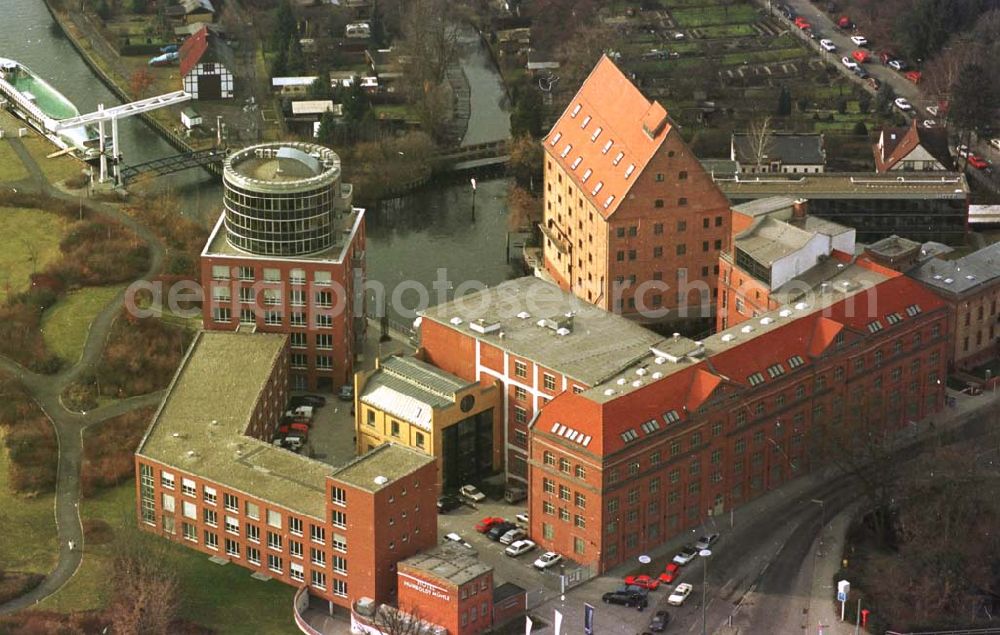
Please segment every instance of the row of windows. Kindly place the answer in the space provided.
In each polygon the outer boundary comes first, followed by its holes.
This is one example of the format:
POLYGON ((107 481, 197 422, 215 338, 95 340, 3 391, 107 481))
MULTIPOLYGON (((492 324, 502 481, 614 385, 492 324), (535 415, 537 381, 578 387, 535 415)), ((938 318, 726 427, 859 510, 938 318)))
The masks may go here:
MULTIPOLYGON (((225 265, 212 265, 212 280, 229 280, 233 278, 243 281, 256 281, 256 268, 251 265, 243 265, 232 267, 225 265)), ((283 281, 280 268, 263 267, 261 281, 268 283, 279 283, 283 281)), ((289 271, 289 282, 294 285, 304 285, 307 281, 306 270, 295 268, 289 271)), ((313 284, 327 286, 332 283, 332 273, 328 271, 313 271, 313 284)))
MULTIPOLYGON (((586 479, 586 467, 581 464, 576 464, 575 468, 566 457, 562 457, 558 459, 559 472, 570 474, 571 470, 577 479, 586 479)), ((543 462, 545 466, 555 468, 556 464, 556 456, 551 452, 546 450, 543 454, 543 462)))
MULTIPOLYGON (((229 307, 213 307, 212 312, 212 318, 215 323, 230 323, 233 318, 233 310, 229 307)), ((284 326, 283 310, 263 310, 263 321, 265 325, 284 326)), ((247 324, 256 324, 259 310, 251 308, 240 309, 239 316, 240 323, 247 324)), ((292 311, 289 315, 289 326, 303 328, 308 326, 306 313, 292 311)), ((329 314, 318 314, 314 316, 313 325, 317 328, 333 328, 333 316, 329 314)))

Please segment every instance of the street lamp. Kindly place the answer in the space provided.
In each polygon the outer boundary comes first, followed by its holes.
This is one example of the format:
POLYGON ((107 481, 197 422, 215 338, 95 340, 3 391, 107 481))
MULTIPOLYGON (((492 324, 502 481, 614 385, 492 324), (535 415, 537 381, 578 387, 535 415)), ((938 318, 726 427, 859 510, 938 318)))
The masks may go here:
POLYGON ((698 554, 703 560, 703 575, 702 598, 702 635, 707 635, 706 626, 707 622, 706 609, 707 571, 708 563, 708 559, 712 554, 711 550, 707 549, 702 549, 698 554))

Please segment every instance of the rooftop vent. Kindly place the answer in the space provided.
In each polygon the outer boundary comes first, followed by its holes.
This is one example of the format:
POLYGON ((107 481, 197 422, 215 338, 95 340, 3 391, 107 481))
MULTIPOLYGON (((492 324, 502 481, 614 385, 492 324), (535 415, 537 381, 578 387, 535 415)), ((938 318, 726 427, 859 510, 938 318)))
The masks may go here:
POLYGON ((373 481, 377 485, 381 486, 386 484, 390 480, 386 477, 381 475, 374 477, 373 481))
POLYGON ((619 378, 616 380, 616 384, 622 386, 626 384, 627 380, 624 378, 619 378))
POLYGON ((566 330, 567 332, 571 332, 573 328, 573 323, 574 317, 572 313, 568 313, 563 315, 552 318, 543 318, 536 322, 537 325, 541 327, 550 329, 558 333, 561 330, 566 330))
POLYGON ((808 304, 804 302, 799 302, 794 305, 795 309, 800 311, 809 308, 808 304))
POLYGON ((657 380, 662 378, 664 374, 658 371, 654 372, 651 376, 652 379, 657 380))
POLYGON ((214 419, 211 421, 211 425, 216 426, 218 425, 218 420, 214 419))
POLYGON ((196 455, 195 451, 191 450, 188 450, 187 453, 186 453, 189 458, 194 458, 196 455))
POLYGON ((752 325, 746 325, 740 328, 741 332, 745 334, 751 333, 754 329, 752 325))
POLYGON ((636 369, 635 373, 640 376, 644 376, 647 372, 646 368, 642 367, 637 369, 636 369))
POLYGON ((631 383, 632 387, 637 388, 643 385, 641 380, 636 380, 631 383))
POLYGON ((557 335, 561 336, 565 336, 571 334, 571 330, 567 328, 558 328, 556 331, 557 335))
POLYGON ((760 319, 760 324, 765 326, 770 324, 774 321, 773 318, 769 317, 764 317, 760 319))
POLYGON ((525 311, 521 311, 515 316, 521 319, 528 319, 531 317, 529 313, 525 311))
POLYGON ((727 342, 727 343, 732 341, 735 339, 735 335, 734 335, 730 333, 725 333, 721 338, 723 342, 727 342))
POLYGON ((611 396, 615 394, 615 390, 610 388, 608 388, 604 390, 604 395, 607 396, 611 396))
POLYGON ((952 284, 954 281, 954 279, 949 277, 950 278, 945 278, 944 281, 945 284, 952 284))
POLYGON ((463 321, 462 319, 456 316, 457 317, 454 317, 449 320, 450 324, 456 326, 460 325, 464 322, 463 321))
POLYGON ((783 310, 779 311, 779 316, 784 318, 789 317, 792 313, 792 311, 788 309, 781 309, 783 310))
POLYGON ((489 321, 483 318, 479 318, 469 323, 469 327, 472 331, 484 334, 488 334, 499 330, 501 325, 498 321, 489 321))
POLYGON ((659 365, 660 365, 664 364, 666 360, 664 357, 658 356, 654 358, 654 362, 659 365))

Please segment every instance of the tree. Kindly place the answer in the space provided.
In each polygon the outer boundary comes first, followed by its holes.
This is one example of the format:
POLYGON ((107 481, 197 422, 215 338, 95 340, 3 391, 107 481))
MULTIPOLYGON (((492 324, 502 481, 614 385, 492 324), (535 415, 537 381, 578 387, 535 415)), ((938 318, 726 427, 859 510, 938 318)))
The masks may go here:
POLYGON ((866 91, 862 91, 858 97, 858 102, 859 112, 862 114, 868 114, 870 111, 872 102, 872 98, 870 94, 866 91))
POLYGON ((526 135, 521 135, 513 138, 508 142, 508 152, 510 159, 508 166, 509 171, 513 175, 518 186, 533 192, 535 183, 541 184, 542 179, 543 151, 539 142, 526 135))
POLYGON ((294 37, 297 33, 297 23, 289 0, 282 0, 279 4, 276 12, 274 30, 272 34, 272 50, 277 51, 281 51, 286 49, 288 45, 288 41, 294 37))
POLYGON ((435 86, 445 79, 448 66, 457 59, 458 49, 458 28, 454 21, 455 7, 445 0, 414 0, 409 2, 402 26, 403 40, 401 47, 409 57, 411 81, 422 88, 429 83, 435 86))
POLYGON ((892 113, 893 105, 896 98, 896 94, 893 88, 888 82, 884 82, 877 91, 875 97, 875 107, 877 112, 887 116, 892 113))
POLYGON ((333 145, 334 143, 338 124, 334 115, 331 111, 325 111, 320 118, 320 124, 317 135, 318 142, 328 145, 333 145))
POLYGON ((112 583, 112 596, 108 611, 113 632, 127 634, 140 633, 154 635, 165 635, 172 632, 171 625, 178 612, 179 604, 179 590, 176 575, 166 563, 164 549, 154 537, 141 533, 132 526, 124 524, 118 529, 110 579, 112 583))
POLYGON ((777 107, 776 111, 778 116, 790 116, 792 112, 792 97, 786 86, 782 85, 779 93, 777 107))
POLYGON ((868 133, 867 128, 863 121, 858 121, 854 126, 852 130, 853 134, 867 137, 868 133))
POLYGON ((301 75, 305 69, 305 59, 303 50, 299 39, 295 34, 288 40, 287 65, 287 73, 294 75, 301 75))
POLYGON ((420 610, 416 607, 398 609, 389 605, 382 604, 374 615, 373 622, 385 635, 420 635, 424 629, 424 623, 420 616, 420 610))
POLYGON ((370 110, 371 106, 367 94, 361 86, 359 78, 355 78, 349 87, 340 89, 340 97, 343 108, 343 114, 346 121, 355 123, 360 122, 370 110))
POLYGON ((132 13, 139 14, 145 14, 148 9, 148 0, 130 0, 130 8, 132 13))
POLYGON ((519 186, 513 186, 508 192, 507 198, 508 218, 508 230, 513 231, 530 231, 532 226, 542 221, 542 200, 519 186))
MULTIPOLYGON (((555 49, 555 56, 560 65, 558 71, 562 84, 574 90, 580 85, 596 64, 601 54, 610 52, 616 40, 617 34, 609 27, 603 23, 578 23, 575 28, 571 24, 562 26, 562 36, 558 40, 559 44, 555 49)), ((573 12, 580 12, 582 8, 576 7, 573 12)))
POLYGON ((149 89, 154 83, 154 79, 152 75, 148 70, 146 66, 141 66, 134 71, 130 76, 129 81, 129 85, 132 97, 137 99, 144 97, 149 89))
POLYGON ((766 116, 761 119, 755 119, 751 121, 747 134, 747 142, 749 146, 750 153, 755 165, 757 174, 762 172, 762 167, 770 152, 773 142, 771 120, 771 116, 766 116))
POLYGON ((536 138, 541 135, 543 123, 544 107, 539 89, 530 83, 521 83, 513 94, 514 107, 510 118, 511 132, 512 136, 528 136, 536 138))
POLYGON ((112 10, 108 0, 98 0, 95 11, 100 18, 105 21, 109 20, 112 16, 112 10))
POLYGON ((995 106, 995 98, 996 88, 992 83, 982 81, 986 74, 986 70, 978 64, 967 64, 961 70, 951 92, 952 96, 949 113, 951 120, 958 128, 968 132, 973 131, 977 132, 982 128, 990 124, 992 112, 995 106))

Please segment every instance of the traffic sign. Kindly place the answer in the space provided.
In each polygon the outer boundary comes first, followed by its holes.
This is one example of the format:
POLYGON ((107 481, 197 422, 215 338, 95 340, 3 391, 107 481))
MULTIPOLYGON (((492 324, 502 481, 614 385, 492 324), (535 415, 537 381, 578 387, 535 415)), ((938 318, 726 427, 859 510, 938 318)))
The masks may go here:
POLYGON ((838 591, 837 596, 837 600, 841 602, 846 602, 847 600, 847 593, 840 591, 838 591))

